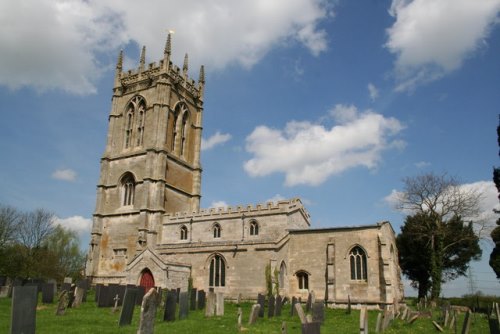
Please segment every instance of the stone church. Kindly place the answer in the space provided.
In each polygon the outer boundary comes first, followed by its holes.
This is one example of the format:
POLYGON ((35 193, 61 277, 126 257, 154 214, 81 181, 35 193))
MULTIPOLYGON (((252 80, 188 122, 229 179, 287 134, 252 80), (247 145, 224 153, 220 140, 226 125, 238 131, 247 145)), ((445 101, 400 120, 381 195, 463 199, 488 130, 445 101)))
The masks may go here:
POLYGON ((158 63, 145 64, 145 48, 142 48, 138 69, 123 71, 123 52, 118 55, 106 147, 102 158, 86 273, 93 283, 114 283, 187 289, 190 278, 195 288, 223 292, 229 300, 240 295, 245 299, 255 299, 258 293, 266 293, 266 267, 281 296, 306 297, 309 291, 314 291, 316 298, 324 299, 332 306, 346 304, 349 298, 353 303, 381 305, 401 300, 403 295, 394 230, 388 221, 355 227, 310 228, 310 217, 299 198, 255 205, 204 209, 200 208, 202 170, 200 155, 205 77, 202 65, 197 82, 188 76, 188 58, 186 54, 182 69, 171 63, 171 38, 169 34, 162 59, 158 63))

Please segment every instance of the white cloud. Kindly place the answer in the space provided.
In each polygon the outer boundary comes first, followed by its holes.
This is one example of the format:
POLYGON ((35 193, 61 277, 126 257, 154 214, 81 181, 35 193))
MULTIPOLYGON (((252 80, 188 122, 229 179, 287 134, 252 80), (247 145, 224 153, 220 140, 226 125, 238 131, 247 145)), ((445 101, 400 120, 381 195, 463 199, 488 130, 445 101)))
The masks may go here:
POLYGON ((92 220, 88 218, 85 218, 81 216, 73 216, 66 218, 56 218, 54 222, 55 225, 59 225, 63 227, 74 231, 81 236, 90 235, 92 224, 92 220))
POLYGON ((227 208, 229 205, 224 201, 215 201, 210 204, 210 208, 227 208))
POLYGON ((201 146, 201 150, 207 150, 211 149, 216 146, 224 143, 230 140, 233 137, 229 134, 221 134, 218 130, 215 134, 207 139, 202 138, 201 146))
POLYGON ((415 167, 417 167, 419 169, 425 168, 431 166, 431 163, 429 162, 424 161, 420 161, 416 163, 415 162, 415 167))
POLYGON ((368 86, 369 95, 371 100, 373 101, 377 99, 379 95, 379 92, 375 85, 371 83, 369 83, 368 86))
POLYGON ((392 137, 396 136, 403 128, 402 124, 394 118, 386 118, 382 115, 370 111, 360 112, 353 106, 337 105, 330 113, 339 124, 330 128, 314 123, 292 121, 288 123, 283 130, 273 129, 266 126, 258 126, 246 139, 246 149, 255 156, 244 163, 245 172, 254 177, 263 176, 278 172, 286 173, 285 185, 292 186, 300 184, 313 185, 319 185, 332 175, 338 174, 348 169, 362 166, 372 169, 377 167, 383 151, 394 146, 397 141, 392 141, 392 137))
POLYGON ((95 83, 104 70, 108 70, 115 62, 118 48, 130 42, 147 46, 147 57, 149 61, 158 61, 163 55, 164 42, 168 30, 175 30, 173 41, 173 61, 180 66, 185 52, 191 53, 190 68, 197 70, 202 62, 212 71, 223 68, 230 64, 236 64, 246 67, 252 67, 273 48, 294 41, 303 45, 315 56, 327 49, 326 33, 318 27, 319 23, 332 16, 329 2, 325 0, 288 0, 195 1, 151 0, 146 2, 102 0, 5 0, 0 3, 0 43, 2 50, 0 61, 0 84, 14 89, 28 85, 42 91, 49 89, 59 89, 78 94, 95 93, 95 83))
POLYGON ((70 169, 59 169, 55 171, 51 174, 52 178, 59 180, 68 181, 70 181, 71 182, 76 180, 77 174, 74 170, 70 169))
POLYGON ((286 199, 285 197, 279 194, 277 194, 275 195, 269 199, 264 202, 268 203, 266 202, 271 202, 275 203, 286 199))
POLYGON ((498 23, 497 16, 500 9, 500 0, 483 0, 479 1, 463 0, 393 0, 390 12, 396 19, 394 25, 387 30, 388 34, 387 48, 397 56, 395 67, 396 75, 398 82, 397 90, 412 90, 416 86, 439 78, 448 73, 461 67, 465 59, 470 56, 483 44, 494 24, 498 23))

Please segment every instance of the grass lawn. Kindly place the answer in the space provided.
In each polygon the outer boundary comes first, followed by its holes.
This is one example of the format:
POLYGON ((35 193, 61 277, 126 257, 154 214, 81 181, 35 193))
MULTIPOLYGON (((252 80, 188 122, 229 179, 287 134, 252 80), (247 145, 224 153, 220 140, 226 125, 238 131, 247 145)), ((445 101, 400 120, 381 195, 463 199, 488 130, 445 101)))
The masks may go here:
MULTIPOLYGON (((76 309, 67 309, 64 316, 55 316, 56 303, 46 305, 39 302, 37 310, 36 329, 37 334, 70 333, 95 333, 99 334, 114 333, 136 333, 139 321, 140 307, 135 307, 132 325, 122 327, 118 326, 120 312, 112 313, 110 308, 97 308, 92 295, 89 295, 89 301, 76 309)), ((190 311, 188 319, 171 322, 163 322, 163 310, 158 309, 155 327, 155 333, 208 333, 238 333, 237 324, 237 305, 232 303, 225 303, 225 316, 219 317, 205 318, 203 311, 190 311)), ((288 334, 301 333, 300 322, 298 316, 290 317, 290 304, 283 308, 281 317, 258 319, 256 324, 248 326, 248 319, 251 308, 251 303, 241 303, 243 314, 243 333, 272 333, 281 334, 281 325, 283 321, 287 324, 288 334)), ((348 315, 345 310, 331 309, 325 309, 325 322, 321 328, 321 333, 359 333, 359 311, 354 310, 348 315)), ((400 320, 394 320, 389 329, 383 333, 438 333, 429 319, 417 319, 412 325, 400 320)), ((11 299, 5 298, 0 298, 0 333, 9 333, 11 306, 11 299)), ((489 333, 487 318, 482 314, 474 314, 470 333, 489 333)), ((369 311, 369 332, 375 333, 376 320, 378 312, 369 311)), ((464 315, 459 316, 457 332, 461 332, 464 315)), ((445 329, 444 333, 456 333, 452 330, 445 329)), ((439 312, 434 312, 434 320, 437 320, 439 312)))

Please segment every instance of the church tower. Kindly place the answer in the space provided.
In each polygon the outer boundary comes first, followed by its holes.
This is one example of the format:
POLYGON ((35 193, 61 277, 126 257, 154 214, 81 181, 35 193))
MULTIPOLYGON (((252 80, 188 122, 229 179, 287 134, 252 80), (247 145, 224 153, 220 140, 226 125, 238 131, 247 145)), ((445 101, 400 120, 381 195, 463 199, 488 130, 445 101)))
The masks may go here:
POLYGON ((204 67, 200 69, 198 82, 193 81, 188 75, 188 57, 186 53, 182 70, 171 63, 171 35, 168 34, 163 57, 158 63, 145 64, 145 46, 142 50, 138 68, 134 70, 123 71, 123 51, 119 55, 116 68, 106 147, 101 160, 101 168, 97 191, 96 207, 94 215, 91 241, 85 274, 96 283, 118 283, 124 279, 126 265, 137 254, 146 249, 155 250, 161 234, 162 217, 167 213, 180 212, 198 212, 200 203, 201 174, 200 155, 204 83, 204 67))

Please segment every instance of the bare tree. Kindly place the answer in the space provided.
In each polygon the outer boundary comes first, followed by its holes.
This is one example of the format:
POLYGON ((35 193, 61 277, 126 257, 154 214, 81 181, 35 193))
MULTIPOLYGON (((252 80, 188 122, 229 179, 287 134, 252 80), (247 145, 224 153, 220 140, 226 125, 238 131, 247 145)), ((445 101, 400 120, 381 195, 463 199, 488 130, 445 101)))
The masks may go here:
POLYGON ((28 249, 32 249, 39 248, 42 244, 50 235, 54 229, 53 223, 55 219, 55 215, 52 213, 43 209, 36 209, 36 210, 22 214, 20 219, 18 232, 17 233, 17 238, 19 242, 28 249))
POLYGON ((4 205, 0 205, 0 250, 4 248, 7 245, 11 243, 15 240, 16 236, 16 232, 18 227, 21 214, 18 210, 13 207, 4 205))
MULTIPOLYGON (((430 173, 404 179, 404 190, 399 194, 397 208, 412 214, 420 213, 433 218, 422 222, 423 226, 421 232, 427 234, 430 259, 429 264, 432 283, 431 297, 436 300, 441 292, 441 284, 443 280, 443 257, 446 252, 447 248, 453 247, 457 244, 463 242, 463 238, 471 238, 468 234, 454 236, 453 241, 445 243, 445 239, 449 240, 446 235, 446 227, 449 221, 457 217, 460 217, 472 224, 474 218, 478 216, 479 210, 479 205, 482 194, 471 188, 464 188, 456 179, 445 174, 438 175, 430 173)), ((480 228, 475 231, 480 234, 484 227, 483 223, 478 223, 480 228)))

